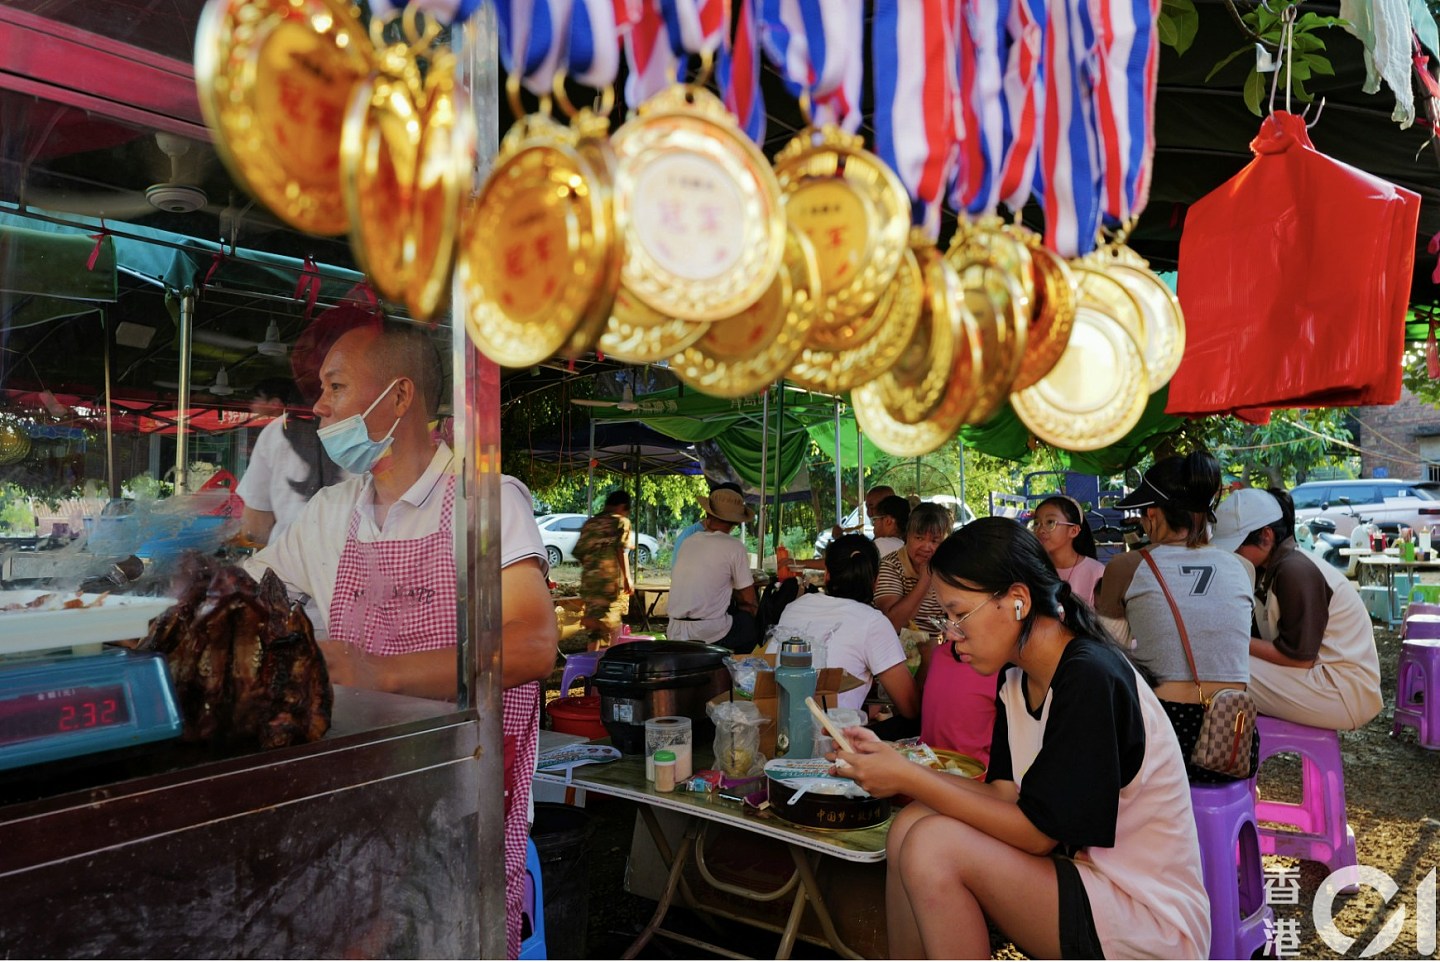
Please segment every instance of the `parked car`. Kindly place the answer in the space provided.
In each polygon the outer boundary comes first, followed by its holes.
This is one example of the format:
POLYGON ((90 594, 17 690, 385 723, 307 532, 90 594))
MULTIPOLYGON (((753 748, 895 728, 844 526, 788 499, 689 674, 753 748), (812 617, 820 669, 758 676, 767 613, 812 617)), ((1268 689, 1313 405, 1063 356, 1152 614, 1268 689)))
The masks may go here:
POLYGON ((1333 521, 1336 533, 1348 538, 1359 517, 1382 527, 1409 527, 1418 530, 1426 526, 1440 526, 1440 492, 1434 482, 1413 480, 1372 478, 1363 479, 1303 482, 1290 491, 1295 506, 1297 523, 1319 517, 1333 521))
MULTIPOLYGON (((573 551, 583 525, 590 515, 567 513, 557 513, 537 517, 536 522, 546 549, 548 563, 553 567, 567 561, 576 562, 573 551)), ((639 544, 631 544, 640 565, 647 565, 658 556, 659 546, 655 538, 642 533, 634 534, 639 544)))
MULTIPOLYGON (((924 497, 921 501, 943 504, 955 519, 952 530, 956 530, 976 517, 971 509, 958 498, 952 495, 940 494, 924 497)), ((862 503, 847 515, 842 523, 842 527, 848 531, 858 530, 866 536, 873 538, 873 528, 862 503)), ((831 530, 827 528, 820 532, 814 543, 816 557, 823 557, 825 549, 831 541, 831 530)))

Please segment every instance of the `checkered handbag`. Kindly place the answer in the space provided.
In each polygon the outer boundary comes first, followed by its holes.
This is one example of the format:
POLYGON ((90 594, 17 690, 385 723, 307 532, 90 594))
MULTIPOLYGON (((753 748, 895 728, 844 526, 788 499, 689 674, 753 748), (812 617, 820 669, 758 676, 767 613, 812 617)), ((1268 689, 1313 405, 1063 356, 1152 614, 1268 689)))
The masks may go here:
POLYGON ((1252 696, 1244 689, 1223 688, 1207 697, 1200 683, 1189 639, 1180 612, 1158 567, 1147 549, 1140 553, 1151 569, 1171 609, 1194 681, 1199 691, 1204 712, 1203 722, 1190 759, 1191 764, 1215 773, 1236 778, 1248 778, 1252 773, 1250 769, 1256 719, 1258 710, 1252 696))

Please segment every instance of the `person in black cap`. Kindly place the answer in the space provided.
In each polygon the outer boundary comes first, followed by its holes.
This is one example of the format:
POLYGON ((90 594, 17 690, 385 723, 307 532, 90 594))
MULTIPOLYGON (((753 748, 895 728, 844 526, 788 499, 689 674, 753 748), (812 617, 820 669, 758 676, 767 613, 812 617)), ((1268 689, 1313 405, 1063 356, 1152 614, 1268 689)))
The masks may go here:
MULTIPOLYGON (((1129 644, 1135 660, 1150 670, 1157 680, 1155 692, 1173 724, 1192 782, 1220 782, 1234 779, 1191 766, 1188 760, 1197 740, 1204 715, 1202 700, 1222 688, 1246 688, 1249 681, 1249 643, 1252 609, 1250 572, 1235 554, 1210 545, 1209 524, 1221 484, 1219 463, 1205 451, 1161 459, 1146 473, 1139 488, 1116 503, 1116 507, 1139 510, 1141 526, 1151 542, 1146 548, 1114 556, 1106 566, 1095 608, 1118 639, 1129 644), (1196 673, 1192 673, 1166 587, 1183 622, 1193 653, 1196 673)), ((1252 771, 1258 756, 1258 742, 1252 755, 1252 771)))

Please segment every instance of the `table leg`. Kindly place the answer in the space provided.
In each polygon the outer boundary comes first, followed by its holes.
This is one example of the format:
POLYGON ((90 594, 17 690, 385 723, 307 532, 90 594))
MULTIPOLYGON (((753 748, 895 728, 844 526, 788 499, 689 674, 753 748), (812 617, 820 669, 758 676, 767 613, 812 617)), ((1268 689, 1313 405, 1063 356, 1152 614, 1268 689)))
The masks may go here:
POLYGON ((811 902, 824 934, 830 946, 837 954, 850 959, 859 959, 864 958, 847 946, 839 936, 824 900, 810 860, 810 853, 793 844, 789 848, 801 880, 800 891, 797 895, 796 904, 800 906, 806 896, 811 902))
POLYGON ((623 955, 623 959, 634 959, 660 929, 672 903, 676 891, 681 883, 684 866, 692 852, 698 832, 699 819, 693 818, 688 823, 678 850, 671 856, 663 834, 648 807, 641 807, 641 812, 653 836, 662 857, 670 863, 670 870, 665 888, 650 921, 623 955))
POLYGON ((643 619, 643 629, 647 631, 651 629, 651 619, 657 606, 659 601, 663 595, 663 592, 652 592, 654 596, 646 607, 642 598, 642 607, 644 610, 643 619))

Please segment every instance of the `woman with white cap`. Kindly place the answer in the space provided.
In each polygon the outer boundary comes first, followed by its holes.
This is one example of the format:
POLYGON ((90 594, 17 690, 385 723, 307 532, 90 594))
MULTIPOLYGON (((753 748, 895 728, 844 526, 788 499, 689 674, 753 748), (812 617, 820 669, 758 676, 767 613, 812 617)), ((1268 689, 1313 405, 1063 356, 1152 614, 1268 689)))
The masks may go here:
MULTIPOLYGON (((1095 609, 1118 639, 1129 644, 1135 661, 1147 668, 1156 678, 1155 692, 1174 727, 1192 782, 1229 782, 1234 778, 1196 767, 1189 762, 1204 718, 1204 701, 1223 688, 1245 689, 1249 681, 1249 630, 1252 611, 1250 573, 1234 554, 1210 545, 1209 524, 1221 484, 1219 464, 1206 452, 1160 459, 1145 475, 1138 489, 1116 502, 1116 507, 1139 510, 1141 526, 1151 543, 1144 549, 1115 556, 1107 563, 1095 609), (1193 673, 1177 621, 1183 624, 1195 662, 1193 673)), ((1258 757, 1258 743, 1253 744, 1251 771, 1258 757)))

